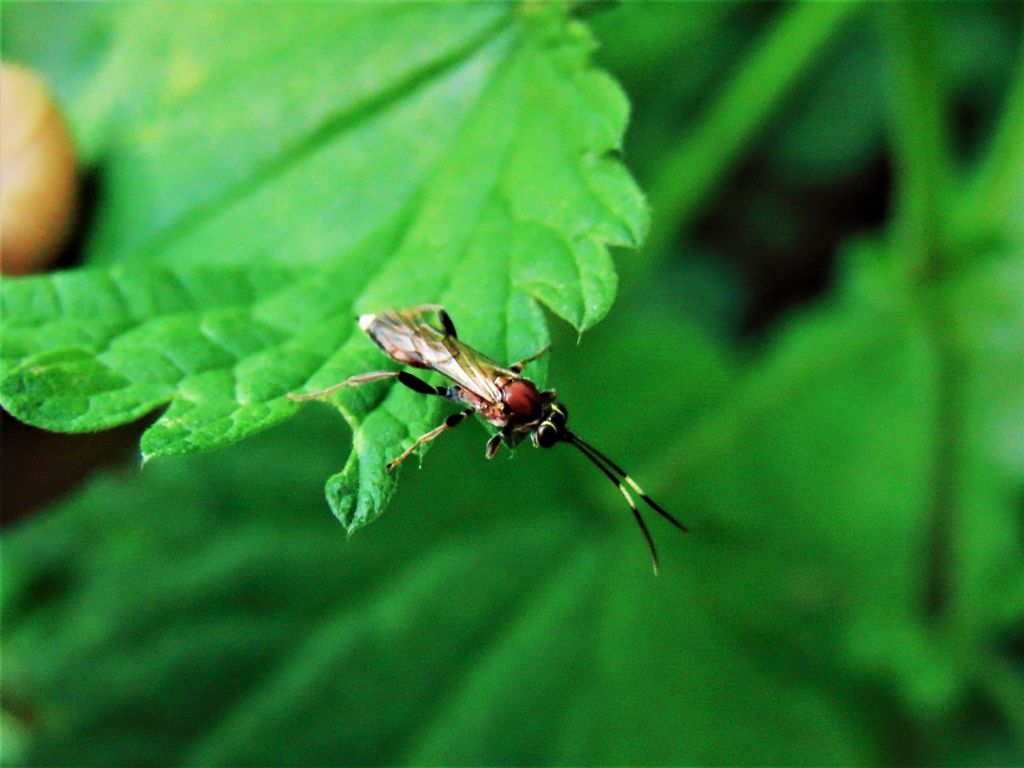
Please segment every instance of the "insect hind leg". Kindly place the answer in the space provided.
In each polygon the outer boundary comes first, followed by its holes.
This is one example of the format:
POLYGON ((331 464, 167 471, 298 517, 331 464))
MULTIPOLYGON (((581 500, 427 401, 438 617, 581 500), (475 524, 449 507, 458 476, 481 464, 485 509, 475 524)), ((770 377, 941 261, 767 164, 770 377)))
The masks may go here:
POLYGON ((449 391, 444 387, 435 386, 428 383, 416 376, 405 371, 398 372, 398 382, 420 394, 433 395, 447 397, 449 391))
POLYGON ((436 387, 405 371, 376 371, 353 376, 339 383, 318 391, 306 393, 289 393, 285 396, 291 401, 302 401, 324 399, 332 394, 345 388, 354 387, 390 378, 395 378, 403 385, 421 394, 447 396, 447 390, 442 387, 436 387))
POLYGON ((330 395, 345 388, 358 386, 388 378, 399 378, 402 372, 390 371, 376 371, 353 376, 339 383, 317 391, 305 393, 290 393, 286 394, 287 399, 294 401, 302 401, 324 399, 330 395))
POLYGON ((440 436, 444 432, 458 425, 468 416, 474 412, 474 408, 468 408, 460 412, 448 416, 443 423, 416 439, 413 444, 394 459, 387 464, 387 471, 392 471, 417 449, 420 445, 433 440, 440 436))

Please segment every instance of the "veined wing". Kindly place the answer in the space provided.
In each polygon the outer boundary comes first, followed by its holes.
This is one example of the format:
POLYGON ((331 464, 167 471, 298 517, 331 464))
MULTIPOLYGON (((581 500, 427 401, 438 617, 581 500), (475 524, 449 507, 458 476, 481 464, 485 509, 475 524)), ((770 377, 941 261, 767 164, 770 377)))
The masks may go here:
POLYGON ((494 380, 497 375, 513 375, 497 363, 458 340, 455 335, 429 321, 432 314, 435 318, 442 309, 439 305, 423 305, 408 309, 392 310, 363 315, 359 318, 359 326, 383 352, 400 363, 418 368, 436 370, 462 387, 490 402, 500 402, 502 398, 501 390, 494 380))

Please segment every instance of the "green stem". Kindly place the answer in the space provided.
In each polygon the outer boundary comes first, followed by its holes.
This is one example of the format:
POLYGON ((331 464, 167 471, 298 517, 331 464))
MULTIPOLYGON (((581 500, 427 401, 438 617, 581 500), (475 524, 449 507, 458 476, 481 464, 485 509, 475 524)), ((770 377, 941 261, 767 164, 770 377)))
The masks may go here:
MULTIPOLYGON (((895 4, 884 8, 880 17, 890 41, 892 64, 891 138, 896 176, 896 202, 892 227, 893 255, 911 284, 941 279, 948 271, 953 254, 945 240, 954 173, 944 85, 938 54, 941 49, 936 10, 926 5, 895 4)), ((962 425, 960 367, 943 301, 924 302, 924 318, 936 357, 938 410, 932 464, 931 498, 928 504, 927 533, 923 579, 922 612, 931 625, 941 628, 950 608, 950 585, 955 568, 953 544, 959 490, 958 453, 962 425)))
POLYGON ((768 31, 712 106, 702 121, 667 158, 648 192, 655 219, 646 246, 652 254, 661 254, 676 231, 686 226, 700 210, 737 157, 799 78, 823 51, 837 29, 861 4, 850 2, 819 3, 808 2, 791 6, 768 31))
POLYGON ((884 7, 881 18, 890 40, 892 67, 891 137, 896 175, 896 199, 893 229, 895 253, 905 266, 908 276, 933 276, 942 269, 945 256, 941 237, 948 205, 953 169, 943 82, 937 55, 940 49, 935 9, 929 6, 898 3, 884 7))
MULTIPOLYGON (((892 140, 896 179, 896 202, 893 226, 893 254, 911 283, 940 281, 948 275, 959 252, 949 240, 949 223, 955 171, 943 73, 939 56, 941 50, 939 18, 934 8, 928 5, 896 4, 886 7, 881 17, 890 40, 892 57, 892 140)), ((917 298, 923 305, 923 316, 936 358, 937 413, 935 442, 932 457, 931 498, 928 505, 927 534, 923 580, 922 611, 928 622, 937 629, 945 627, 953 598, 951 588, 956 570, 954 539, 958 521, 962 432, 963 372, 948 303, 917 290, 917 298)))
POLYGON ((953 598, 952 585, 957 568, 954 545, 960 498, 962 456, 961 449, 964 424, 963 405, 963 382, 965 375, 952 330, 958 319, 949 315, 948 305, 939 299, 926 310, 926 324, 936 358, 936 430, 931 462, 930 498, 928 508, 924 570, 923 615, 933 627, 946 630, 953 598))

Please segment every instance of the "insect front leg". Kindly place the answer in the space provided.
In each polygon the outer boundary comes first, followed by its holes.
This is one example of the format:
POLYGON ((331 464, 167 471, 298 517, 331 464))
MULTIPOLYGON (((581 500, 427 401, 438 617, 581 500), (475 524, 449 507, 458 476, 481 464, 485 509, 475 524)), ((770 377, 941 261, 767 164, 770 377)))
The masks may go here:
POLYGON ((378 371, 357 375, 324 389, 308 393, 288 393, 287 398, 293 401, 301 401, 323 399, 344 388, 353 387, 389 378, 396 378, 402 384, 418 393, 432 395, 446 396, 447 390, 442 387, 436 387, 405 371, 378 371))
POLYGON ((500 432, 491 437, 486 444, 485 453, 485 459, 492 459, 496 454, 505 438, 504 433, 500 432))
POLYGON ((509 370, 518 375, 527 364, 540 358, 550 350, 550 346, 547 346, 537 352, 529 357, 518 361, 508 366, 508 370, 509 370))
POLYGON ((387 464, 387 470, 392 471, 422 444, 431 441, 435 439, 446 430, 453 428, 462 422, 466 417, 475 412, 475 408, 468 408, 460 412, 448 416, 442 424, 421 436, 408 448, 399 456, 387 464))

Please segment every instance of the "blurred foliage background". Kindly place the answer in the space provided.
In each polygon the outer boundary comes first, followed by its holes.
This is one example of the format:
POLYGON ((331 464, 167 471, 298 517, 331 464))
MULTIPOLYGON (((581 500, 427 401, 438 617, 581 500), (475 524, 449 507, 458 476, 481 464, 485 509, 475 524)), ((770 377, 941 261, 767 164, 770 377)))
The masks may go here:
MULTIPOLYGON (((590 466, 566 450, 518 452, 514 461, 482 461, 483 431, 466 426, 433 446, 420 472, 409 467, 387 515, 348 541, 325 507, 320 486, 349 447, 345 429, 316 409, 249 441, 213 454, 154 462, 139 473, 133 447, 47 508, 33 509, 18 486, 34 472, 51 485, 76 441, 38 443, 4 422, 4 509, 3 556, 3 759, 10 764, 1021 764, 1024 746, 1024 7, 1013 3, 938 5, 630 4, 579 7, 599 43, 594 60, 620 81, 633 106, 623 156, 650 199, 653 224, 645 249, 617 254, 620 294, 608 318, 581 337, 556 323, 549 372, 581 433, 612 455, 693 530, 685 537, 652 519, 664 566, 655 580, 620 495, 590 466)), ((4 53, 40 67, 67 96, 86 78, 104 6, 5 5, 4 53)))

